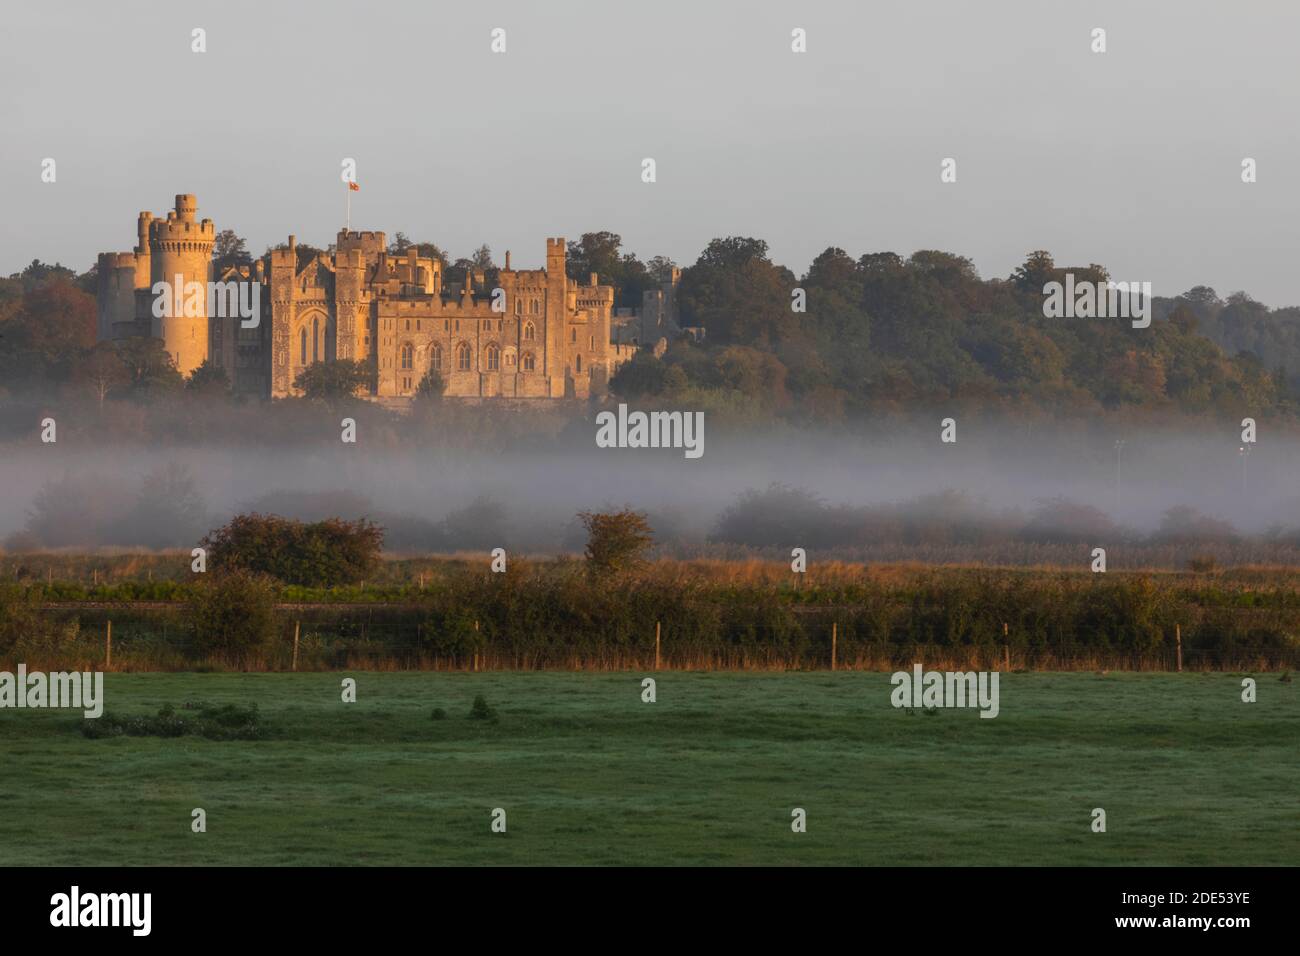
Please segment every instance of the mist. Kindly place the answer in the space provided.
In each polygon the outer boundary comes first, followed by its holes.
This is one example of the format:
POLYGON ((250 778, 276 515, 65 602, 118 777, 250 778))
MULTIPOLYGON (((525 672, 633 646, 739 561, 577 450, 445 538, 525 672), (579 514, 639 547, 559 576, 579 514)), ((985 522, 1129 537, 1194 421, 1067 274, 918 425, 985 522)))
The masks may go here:
MULTIPOLYGON (((379 449, 327 438, 284 447, 218 443, 162 443, 128 447, 62 440, 52 445, 10 443, 0 463, 0 539, 10 551, 44 548, 187 547, 238 512, 255 510, 303 519, 368 517, 386 526, 389 552, 449 552, 502 547, 542 554, 582 550, 577 511, 630 507, 648 513, 662 548, 676 554, 736 543, 776 547, 819 547, 826 528, 805 527, 798 508, 816 508, 822 524, 860 521, 859 509, 877 509, 911 525, 997 529, 1042 541, 1078 542, 1103 533, 1130 539, 1167 530, 1169 508, 1189 508, 1212 540, 1292 541, 1300 527, 1300 441, 1294 436, 1270 437, 1266 427, 1243 462, 1239 430, 1220 422, 1193 427, 1125 428, 1112 422, 1016 425, 958 422, 956 442, 943 443, 937 415, 931 423, 813 430, 706 427, 703 457, 688 461, 680 449, 598 449, 592 421, 574 420, 550 441, 478 449, 426 441, 388 441, 379 449), (770 541, 718 533, 724 516, 749 493, 758 514, 772 485, 793 493, 767 501, 801 503, 785 515, 763 514, 784 529, 770 541), (1061 527, 1054 535, 1052 516, 1068 503, 1092 510, 1096 530, 1061 527)), ((985 533, 948 538, 975 547, 962 556, 977 559, 985 533)), ((1251 550, 1240 560, 1291 560, 1251 550)), ((743 511, 731 514, 730 529, 748 521, 743 511)), ((866 531, 853 540, 861 549, 873 539, 866 531)))

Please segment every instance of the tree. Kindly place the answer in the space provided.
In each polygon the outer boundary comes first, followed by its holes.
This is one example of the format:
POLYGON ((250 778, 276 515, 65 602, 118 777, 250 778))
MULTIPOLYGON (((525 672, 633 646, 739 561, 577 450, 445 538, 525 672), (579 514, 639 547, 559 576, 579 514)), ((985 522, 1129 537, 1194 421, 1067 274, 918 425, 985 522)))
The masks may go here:
POLYGON ((343 402, 355 398, 358 390, 368 385, 370 381, 370 371, 362 361, 341 359, 334 361, 313 363, 298 374, 293 383, 294 388, 301 390, 307 399, 332 404, 343 402))
POLYGON ((695 264, 683 273, 680 285, 679 299, 684 325, 705 326, 710 342, 742 344, 772 350, 797 333, 798 315, 791 310, 791 290, 798 284, 788 269, 774 265, 767 257, 767 243, 761 240, 741 237, 712 240, 695 264))
POLYGON ((209 565, 219 573, 240 570, 271 576, 286 583, 317 587, 329 587, 357 583, 372 573, 379 564, 385 530, 364 518, 353 521, 332 518, 310 524, 273 515, 246 514, 236 516, 225 526, 209 533, 200 543, 207 551, 209 565))
POLYGON ((188 619, 195 648, 200 654, 220 656, 238 665, 246 663, 250 656, 270 643, 276 632, 274 586, 263 576, 242 569, 228 573, 209 576, 194 589, 189 600, 188 619))
POLYGON ((1054 280, 1056 275, 1056 268, 1051 254, 1044 250, 1035 250, 1029 254, 1025 262, 1015 270, 1011 278, 1014 284, 1023 291, 1041 294, 1045 284, 1054 280))
POLYGON ((650 280, 656 284, 664 284, 671 281, 673 268, 676 268, 676 263, 670 258, 663 256, 655 256, 645 263, 646 273, 650 280))
POLYGON ((121 356, 115 342, 98 342, 86 355, 74 370, 74 377, 85 384, 96 398, 101 412, 107 396, 115 390, 126 386, 131 380, 131 373, 121 356))
POLYGON ((225 229, 218 233, 215 239, 212 253, 214 274, 219 276, 226 268, 251 265, 252 258, 246 247, 245 240, 237 235, 232 229, 225 229))
POLYGON ((442 398, 446 388, 446 382, 436 369, 430 368, 421 379, 415 394, 415 401, 420 403, 437 402, 442 398))
POLYGON ((161 340, 150 337, 135 337, 118 342, 118 353, 128 371, 127 389, 133 399, 147 401, 176 392, 183 387, 184 380, 164 346, 161 340))
POLYGON ((223 367, 213 365, 210 360, 206 360, 192 372, 185 384, 186 391, 190 394, 197 397, 223 397, 229 394, 231 387, 230 379, 223 367))
POLYGON ((643 513, 626 509, 616 512, 606 513, 580 512, 578 516, 589 534, 585 554, 589 573, 596 579, 634 569, 642 562, 642 556, 652 543, 653 533, 643 513))

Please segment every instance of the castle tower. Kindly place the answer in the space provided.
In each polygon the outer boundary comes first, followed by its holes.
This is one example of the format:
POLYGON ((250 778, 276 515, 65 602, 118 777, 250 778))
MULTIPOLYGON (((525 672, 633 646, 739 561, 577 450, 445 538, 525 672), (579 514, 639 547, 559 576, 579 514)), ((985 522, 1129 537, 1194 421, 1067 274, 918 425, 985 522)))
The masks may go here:
POLYGON ((180 372, 186 376, 204 362, 209 353, 209 334, 207 284, 210 278, 212 252, 215 241, 215 227, 211 220, 196 221, 197 203, 193 194, 177 194, 174 208, 165 218, 148 222, 151 285, 164 280, 186 304, 194 297, 197 301, 197 315, 183 314, 189 309, 169 309, 173 314, 161 318, 151 315, 151 335, 160 339, 180 372), (190 283, 198 283, 197 291, 190 283), (196 290, 197 297, 189 295, 196 290))
POLYGON ((97 341, 106 341, 129 335, 135 314, 135 294, 137 286, 138 263, 139 257, 133 253, 100 253, 97 262, 97 341))
POLYGON ((545 308, 546 334, 545 370, 550 397, 564 397, 567 362, 566 334, 567 302, 566 245, 564 237, 546 239, 546 295, 545 308))
POLYGON ((143 211, 138 214, 137 229, 137 243, 134 250, 136 258, 136 273, 135 288, 140 289, 148 289, 151 285, 152 277, 150 261, 150 225, 154 218, 152 212, 143 211))

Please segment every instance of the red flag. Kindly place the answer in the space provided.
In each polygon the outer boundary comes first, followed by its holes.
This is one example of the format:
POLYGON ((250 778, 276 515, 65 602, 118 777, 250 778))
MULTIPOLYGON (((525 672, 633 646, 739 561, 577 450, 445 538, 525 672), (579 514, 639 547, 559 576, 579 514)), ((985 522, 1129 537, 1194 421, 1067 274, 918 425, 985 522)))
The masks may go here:
POLYGON ((349 181, 348 185, 351 192, 352 191, 359 191, 359 184, 354 181, 349 181))

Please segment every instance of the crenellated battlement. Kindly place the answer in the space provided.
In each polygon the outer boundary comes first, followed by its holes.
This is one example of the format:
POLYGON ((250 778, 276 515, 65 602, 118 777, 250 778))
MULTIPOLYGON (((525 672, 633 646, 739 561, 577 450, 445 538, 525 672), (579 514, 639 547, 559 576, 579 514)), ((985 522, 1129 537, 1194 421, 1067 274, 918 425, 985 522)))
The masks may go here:
POLYGON ((136 253, 99 253, 97 261, 97 270, 101 274, 119 270, 131 270, 133 274, 137 265, 138 257, 136 253))

